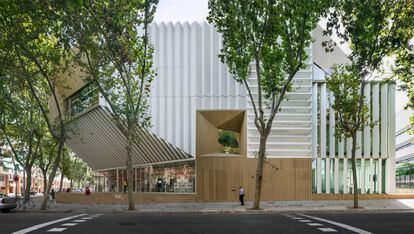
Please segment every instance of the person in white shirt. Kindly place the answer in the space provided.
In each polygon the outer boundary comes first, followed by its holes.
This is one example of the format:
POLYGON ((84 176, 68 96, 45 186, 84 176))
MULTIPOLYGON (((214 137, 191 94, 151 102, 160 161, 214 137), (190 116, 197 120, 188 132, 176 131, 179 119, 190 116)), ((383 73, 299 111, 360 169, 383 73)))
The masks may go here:
POLYGON ((241 203, 242 206, 244 206, 244 194, 245 196, 243 187, 240 187, 239 192, 239 199, 241 203))

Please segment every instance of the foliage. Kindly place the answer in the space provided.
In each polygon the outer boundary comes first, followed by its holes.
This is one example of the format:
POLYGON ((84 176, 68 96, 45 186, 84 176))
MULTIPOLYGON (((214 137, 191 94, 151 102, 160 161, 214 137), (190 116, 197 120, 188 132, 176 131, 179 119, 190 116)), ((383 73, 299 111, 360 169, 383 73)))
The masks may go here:
MULTIPOLYGON (((30 191, 31 181, 31 174, 33 165, 40 155, 40 149, 42 146, 42 142, 43 136, 47 130, 46 125, 39 108, 26 86, 14 79, 7 76, 2 76, 0 79, 0 136, 5 139, 10 149, 14 164, 16 162, 27 172, 25 193, 25 199, 28 199, 28 192, 30 191)), ((46 98, 41 101, 47 102, 46 98)))
POLYGON ((397 176, 408 175, 413 175, 414 173, 414 163, 412 163, 404 162, 403 164, 397 167, 396 174, 397 176))
POLYGON ((349 138, 353 137, 356 132, 363 129, 364 126, 368 124, 369 117, 368 107, 366 102, 360 102, 361 78, 358 71, 352 65, 337 65, 333 67, 333 72, 327 79, 327 83, 330 91, 333 93, 335 98, 332 108, 337 111, 338 121, 334 131, 337 138, 343 138, 341 137, 349 138))
POLYGON ((47 199, 63 148, 66 136, 66 131, 60 103, 57 97, 57 88, 60 83, 58 75, 62 67, 58 66, 63 59, 65 54, 64 47, 59 43, 58 39, 61 32, 61 25, 50 11, 51 10, 49 1, 37 0, 26 0, 22 1, 6 0, 0 2, 0 68, 3 75, 17 80, 26 85, 39 108, 51 136, 58 141, 58 145, 51 172, 49 176, 48 189, 46 189, 42 204, 40 209, 46 209, 47 199), (42 97, 51 97, 50 101, 55 104, 57 118, 54 120, 49 119, 48 103, 42 103, 42 97))
POLYGON ((219 130, 219 135, 218 142, 222 145, 226 147, 237 148, 239 147, 238 141, 236 137, 234 132, 223 130, 219 130))
POLYGON ((317 23, 329 8, 330 0, 302 0, 298 1, 276 0, 257 0, 253 1, 235 0, 210 0, 208 22, 213 23, 222 37, 222 47, 219 57, 223 63, 226 63, 234 79, 246 87, 254 112, 254 123, 260 135, 260 142, 258 154, 258 167, 256 175, 256 189, 253 209, 259 209, 263 171, 266 154, 266 142, 272 128, 273 120, 287 92, 291 90, 291 82, 298 70, 305 67, 305 62, 308 57, 306 49, 312 41, 311 31, 315 28, 317 23), (257 92, 252 92, 251 76, 257 79, 257 92), (269 114, 265 114, 265 109, 269 110, 269 114))
POLYGON ((367 1, 349 0, 340 0, 335 7, 335 10, 330 13, 325 34, 332 35, 335 31, 342 43, 348 43, 352 51, 349 57, 353 65, 362 75, 366 75, 375 71, 378 69, 386 57, 393 53, 408 42, 412 38, 412 34, 408 33, 412 27, 413 7, 414 3, 410 0, 371 0, 367 1))
POLYGON ((58 2, 51 6, 62 24, 62 33, 60 40, 71 53, 71 57, 68 61, 67 66, 75 66, 80 68, 83 73, 85 81, 92 83, 98 87, 99 91, 109 106, 116 124, 125 136, 129 210, 135 209, 132 192, 132 145, 140 140, 139 128, 144 129, 150 127, 150 118, 147 112, 148 108, 148 98, 151 84, 155 76, 152 59, 153 49, 148 37, 150 23, 152 22, 158 0, 140 0, 122 1, 96 0, 94 1, 75 1, 58 2))
MULTIPOLYGON (((401 84, 400 88, 407 93, 408 97, 408 102, 405 108, 414 110, 414 39, 410 43, 400 49, 397 54, 395 63, 394 72, 399 80, 401 84)), ((414 126, 414 116, 411 116, 410 121, 411 125, 414 126)), ((414 128, 409 132, 414 135, 414 128)), ((413 26, 412 34, 414 38, 414 28, 413 26)))

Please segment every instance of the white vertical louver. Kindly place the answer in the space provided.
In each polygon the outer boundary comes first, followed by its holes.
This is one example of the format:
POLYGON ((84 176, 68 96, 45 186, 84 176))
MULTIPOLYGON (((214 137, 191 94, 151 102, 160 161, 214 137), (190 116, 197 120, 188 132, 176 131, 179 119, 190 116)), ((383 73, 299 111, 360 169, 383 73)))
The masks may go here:
POLYGON ((151 97, 152 132, 186 152, 195 156, 195 133, 196 126, 195 119, 197 110, 219 109, 226 109, 241 110, 246 109, 246 96, 243 88, 231 78, 226 65, 219 61, 218 55, 221 42, 219 35, 212 25, 205 23, 195 23, 190 24, 186 23, 168 23, 152 24, 150 37, 154 47, 154 66, 158 74, 152 86, 151 97))

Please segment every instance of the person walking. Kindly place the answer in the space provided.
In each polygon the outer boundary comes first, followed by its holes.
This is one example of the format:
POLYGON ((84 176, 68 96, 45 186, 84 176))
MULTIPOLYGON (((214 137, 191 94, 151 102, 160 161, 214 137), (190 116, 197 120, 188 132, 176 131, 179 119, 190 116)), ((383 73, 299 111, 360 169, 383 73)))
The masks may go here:
POLYGON ((127 182, 125 179, 123 182, 123 192, 126 193, 127 189, 127 182))
POLYGON ((240 187, 239 192, 239 199, 241 203, 242 206, 244 206, 244 195, 245 195, 243 187, 240 187))
POLYGON ((49 204, 53 203, 55 208, 56 206, 57 208, 57 205, 55 199, 55 192, 53 188, 50 193, 50 200, 49 204))
POLYGON ((85 190, 85 194, 86 196, 90 196, 91 194, 91 192, 88 186, 87 186, 85 190))

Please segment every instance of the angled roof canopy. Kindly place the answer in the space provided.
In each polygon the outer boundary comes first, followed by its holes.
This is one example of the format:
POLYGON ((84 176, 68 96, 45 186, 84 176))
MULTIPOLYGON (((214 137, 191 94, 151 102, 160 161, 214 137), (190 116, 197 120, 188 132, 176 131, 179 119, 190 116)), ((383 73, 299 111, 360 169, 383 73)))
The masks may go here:
MULTIPOLYGON (((68 146, 94 170, 114 168, 121 167, 125 167, 126 163, 126 138, 114 122, 112 114, 104 107, 98 106, 72 119, 68 124, 68 131, 69 139, 66 141, 68 146)), ((143 137, 140 141, 134 144, 132 155, 132 161, 133 165, 138 165, 162 162, 169 162, 194 158, 180 149, 146 130, 140 130, 139 135, 143 137)))

